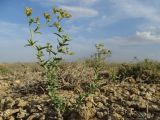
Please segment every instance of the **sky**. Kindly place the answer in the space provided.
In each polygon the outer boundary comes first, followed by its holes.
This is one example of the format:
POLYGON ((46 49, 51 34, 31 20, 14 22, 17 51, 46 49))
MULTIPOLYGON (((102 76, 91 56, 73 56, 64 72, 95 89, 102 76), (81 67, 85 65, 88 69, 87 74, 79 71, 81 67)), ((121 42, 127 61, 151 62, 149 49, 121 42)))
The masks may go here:
MULTIPOLYGON (((97 43, 104 43, 106 47, 112 51, 112 55, 108 60, 118 62, 131 61, 135 56, 139 59, 143 59, 148 58, 156 60, 160 60, 160 54, 159 56, 160 46, 160 1, 158 0, 0 0, 0 62, 29 62, 36 61, 35 51, 29 47, 24 47, 29 37, 29 31, 28 27, 27 20, 24 14, 24 7, 32 7, 34 16, 42 16, 42 12, 50 12, 53 7, 59 7, 64 9, 72 14, 72 19, 64 21, 64 30, 71 36, 72 40, 70 43, 70 49, 75 52, 75 56, 67 56, 66 59, 73 60, 77 60, 82 59, 88 57, 94 53, 95 49, 94 45, 97 43)), ((46 30, 44 35, 36 37, 38 39, 43 40, 52 38, 52 31, 48 31, 46 30)))

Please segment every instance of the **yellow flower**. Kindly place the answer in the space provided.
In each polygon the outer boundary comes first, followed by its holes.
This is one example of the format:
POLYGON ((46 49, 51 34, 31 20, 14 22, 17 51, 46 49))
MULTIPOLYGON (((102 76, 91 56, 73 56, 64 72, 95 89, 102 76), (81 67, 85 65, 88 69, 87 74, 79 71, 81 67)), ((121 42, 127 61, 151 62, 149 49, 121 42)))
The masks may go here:
POLYGON ((32 12, 32 8, 25 8, 25 12, 26 16, 31 16, 32 12))
POLYGON ((60 26, 59 22, 55 22, 54 25, 56 28, 59 28, 60 26))
POLYGON ((73 16, 71 14, 67 13, 65 13, 65 18, 71 18, 73 16))
POLYGON ((55 13, 56 14, 59 10, 57 8, 53 8, 53 13, 55 13))
POLYGON ((46 13, 44 13, 44 16, 45 18, 48 22, 51 21, 51 17, 50 14, 46 13))
POLYGON ((65 18, 69 18, 73 16, 66 11, 62 9, 57 8, 53 8, 53 13, 59 15, 58 18, 60 19, 65 18))

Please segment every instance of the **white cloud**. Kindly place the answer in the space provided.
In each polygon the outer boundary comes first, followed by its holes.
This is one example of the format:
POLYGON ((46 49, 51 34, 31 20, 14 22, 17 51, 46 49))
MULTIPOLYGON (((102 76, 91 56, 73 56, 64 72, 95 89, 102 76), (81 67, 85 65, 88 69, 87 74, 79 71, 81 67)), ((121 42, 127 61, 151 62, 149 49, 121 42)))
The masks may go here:
POLYGON ((121 11, 121 15, 135 18, 144 18, 151 21, 159 21, 160 17, 159 13, 159 9, 155 8, 153 4, 148 5, 141 1, 137 0, 111 0, 115 5, 115 6, 120 13, 121 11))
POLYGON ((141 41, 139 40, 140 39, 135 36, 125 37, 118 36, 114 36, 116 37, 113 37, 109 39, 111 44, 118 45, 123 45, 121 46, 125 45, 123 46, 128 45, 132 45, 139 44, 140 43, 141 45, 141 41))
MULTIPOLYGON (((68 3, 70 1, 64 0, 57 0, 59 1, 53 0, 30 0, 31 2, 35 2, 41 5, 42 6, 46 7, 50 6, 48 7, 52 6, 50 7, 57 5, 57 3, 68 3)), ((70 0, 73 1, 75 0, 70 0)))
POLYGON ((99 1, 97 0, 79 0, 81 1, 73 0, 56 0, 58 1, 52 0, 31 0, 29 1, 35 2, 43 6, 47 7, 51 7, 56 6, 66 9, 67 11, 71 12, 71 13, 73 16, 73 18, 81 18, 85 17, 86 18, 90 17, 94 17, 98 15, 99 13, 98 11, 93 8, 89 7, 89 6, 93 5, 97 2, 99 1))
POLYGON ((69 4, 75 4, 79 6, 81 5, 85 6, 89 6, 93 5, 99 1, 97 0, 78 0, 80 1, 74 0, 56 0, 58 1, 54 0, 31 0, 29 1, 36 2, 42 6, 48 7, 49 6, 54 6, 58 4, 64 5, 69 4))
POLYGON ((40 3, 48 3, 46 4, 53 3, 68 3, 76 1, 77 0, 56 0, 58 1, 54 0, 31 0, 29 1, 40 3))
POLYGON ((82 31, 81 30, 85 29, 82 27, 84 26, 79 26, 71 25, 72 26, 68 26, 67 31, 69 33, 73 35, 74 34, 78 35, 76 34, 82 31))
MULTIPOLYGON (((144 21, 145 24, 147 22, 152 24, 159 23, 160 23, 160 14, 159 7, 154 7, 156 6, 154 2, 150 2, 150 4, 146 4, 144 1, 136 0, 109 0, 110 2, 109 7, 108 5, 110 11, 109 11, 106 9, 100 12, 101 17, 97 19, 96 19, 90 23, 90 26, 94 28, 95 27, 105 27, 107 26, 123 20, 128 19, 133 19, 139 18, 144 21)), ((103 2, 102 3, 103 5, 103 2)))
POLYGON ((98 16, 99 12, 98 14, 98 11, 94 10, 95 9, 81 7, 69 6, 59 6, 62 8, 68 11, 72 14, 73 18, 77 19, 80 18, 87 18, 90 17, 88 18, 98 16))
POLYGON ((150 31, 145 31, 141 32, 137 31, 136 34, 136 35, 142 39, 154 42, 160 42, 160 35, 154 34, 150 31))
POLYGON ((143 32, 137 31, 135 35, 127 37, 116 36, 111 38, 110 39, 110 43, 120 45, 141 45, 148 44, 157 43, 155 44, 160 43, 160 35, 155 34, 150 31, 141 31, 143 32))
POLYGON ((81 2, 80 0, 81 4, 86 5, 92 5, 98 2, 98 0, 81 0, 81 2))

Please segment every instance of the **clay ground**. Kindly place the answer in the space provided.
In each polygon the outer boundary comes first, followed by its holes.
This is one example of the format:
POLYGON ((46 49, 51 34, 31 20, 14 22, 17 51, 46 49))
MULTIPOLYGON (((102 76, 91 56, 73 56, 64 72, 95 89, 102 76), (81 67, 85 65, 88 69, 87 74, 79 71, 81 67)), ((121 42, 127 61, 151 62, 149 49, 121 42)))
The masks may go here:
MULTIPOLYGON (((160 120, 160 83, 148 83, 150 84, 142 83, 137 83, 133 81, 127 81, 121 82, 109 81, 104 78, 98 82, 99 88, 95 93, 86 98, 84 105, 77 111, 73 111, 66 115, 64 113, 64 119, 69 120, 160 120)), ((6 66, 12 71, 10 72, 1 74, 0 77, 0 120, 56 120, 56 113, 54 113, 53 105, 51 103, 46 90, 47 84, 41 75, 41 69, 37 65, 33 64, 22 64, 18 63, 16 64, 3 64, 0 66, 6 66)), ((92 69, 83 66, 79 64, 72 64, 68 65, 64 65, 61 69, 60 78, 62 86, 60 90, 60 94, 65 98, 68 105, 72 105, 75 101, 77 95, 75 91, 83 91, 82 87, 84 83, 88 82, 92 78, 93 74, 92 69)))

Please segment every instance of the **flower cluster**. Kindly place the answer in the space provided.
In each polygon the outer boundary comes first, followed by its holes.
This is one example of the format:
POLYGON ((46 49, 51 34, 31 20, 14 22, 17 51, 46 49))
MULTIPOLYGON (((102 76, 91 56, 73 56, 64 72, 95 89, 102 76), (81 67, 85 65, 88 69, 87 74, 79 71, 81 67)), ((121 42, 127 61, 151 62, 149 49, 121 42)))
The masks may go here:
POLYGON ((31 16, 32 14, 32 8, 26 8, 25 11, 26 16, 31 16))

